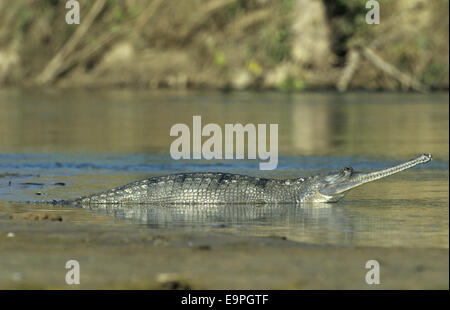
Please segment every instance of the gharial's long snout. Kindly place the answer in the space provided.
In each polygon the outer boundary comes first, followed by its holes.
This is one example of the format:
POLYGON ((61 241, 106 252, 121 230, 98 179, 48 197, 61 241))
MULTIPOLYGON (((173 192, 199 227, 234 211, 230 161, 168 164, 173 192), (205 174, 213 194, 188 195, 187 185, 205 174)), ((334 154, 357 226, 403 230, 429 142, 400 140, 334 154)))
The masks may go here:
POLYGON ((353 172, 349 178, 335 184, 331 184, 320 191, 322 194, 333 195, 343 193, 353 188, 369 182, 371 182, 397 173, 402 171, 413 167, 419 164, 426 163, 432 160, 431 154, 423 154, 415 158, 410 160, 396 166, 373 172, 367 173, 353 172))

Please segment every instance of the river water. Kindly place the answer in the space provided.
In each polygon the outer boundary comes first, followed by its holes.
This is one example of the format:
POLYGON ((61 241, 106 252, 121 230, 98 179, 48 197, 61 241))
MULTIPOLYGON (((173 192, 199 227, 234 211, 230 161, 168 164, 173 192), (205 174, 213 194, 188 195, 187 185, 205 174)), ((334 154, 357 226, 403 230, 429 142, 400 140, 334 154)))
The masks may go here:
POLYGON ((259 93, 113 91, 54 92, 20 91, 0 91, 0 208, 13 208, 17 211, 52 210, 52 205, 28 203, 44 200, 73 198, 107 189, 146 177, 190 171, 221 171, 278 178, 306 176, 340 169, 349 165, 360 171, 369 171, 397 164, 423 153, 433 153, 432 162, 353 190, 339 203, 272 206, 139 206, 72 209, 88 219, 96 214, 104 214, 99 225, 109 225, 108 217, 117 218, 127 224, 154 229, 168 228, 175 231, 199 231, 238 235, 277 236, 313 244, 340 246, 365 246, 430 248, 449 248, 449 109, 447 93, 429 95, 360 93, 347 94, 323 93, 280 94, 267 92, 259 93), (279 161, 277 169, 270 171, 258 171, 259 160, 173 160, 169 155, 170 145, 175 138, 168 135, 173 124, 184 123, 192 128, 192 115, 201 115, 203 124, 215 123, 224 128, 224 124, 278 124, 279 161))

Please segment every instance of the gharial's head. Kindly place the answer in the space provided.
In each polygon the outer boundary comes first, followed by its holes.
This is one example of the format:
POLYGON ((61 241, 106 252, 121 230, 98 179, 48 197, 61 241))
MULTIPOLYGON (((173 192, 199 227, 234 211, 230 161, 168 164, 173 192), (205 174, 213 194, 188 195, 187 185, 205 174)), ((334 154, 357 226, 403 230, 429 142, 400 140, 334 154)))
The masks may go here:
POLYGON ((383 178, 415 166, 419 164, 428 162, 432 159, 431 154, 423 154, 418 157, 393 167, 369 173, 356 172, 351 167, 347 167, 337 172, 322 177, 318 180, 318 185, 316 188, 316 193, 311 197, 314 202, 335 202, 339 200, 351 189, 360 185, 383 178))

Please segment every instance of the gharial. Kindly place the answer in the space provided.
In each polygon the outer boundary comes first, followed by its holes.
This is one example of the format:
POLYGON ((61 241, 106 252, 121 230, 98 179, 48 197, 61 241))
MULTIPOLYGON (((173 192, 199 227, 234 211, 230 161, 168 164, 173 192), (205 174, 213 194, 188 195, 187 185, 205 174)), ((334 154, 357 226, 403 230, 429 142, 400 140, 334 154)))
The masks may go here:
POLYGON ((366 183, 374 181, 413 167, 419 164, 431 161, 431 154, 423 154, 415 158, 390 168, 368 173, 356 172, 350 167, 346 167, 337 172, 326 175, 317 175, 305 178, 277 179, 272 179, 225 173, 185 173, 154 177, 138 181, 100 193, 65 202, 72 204, 154 204, 158 203, 167 204, 242 204, 275 203, 329 202, 335 202, 341 199, 351 189, 366 183))

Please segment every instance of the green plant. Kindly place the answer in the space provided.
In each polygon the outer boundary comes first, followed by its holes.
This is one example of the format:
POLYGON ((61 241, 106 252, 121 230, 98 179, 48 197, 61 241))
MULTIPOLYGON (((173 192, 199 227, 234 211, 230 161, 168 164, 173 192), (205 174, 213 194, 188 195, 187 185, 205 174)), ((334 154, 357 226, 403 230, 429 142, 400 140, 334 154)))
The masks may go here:
POLYGON ((291 91, 299 91, 304 90, 305 86, 305 84, 303 80, 297 77, 289 76, 287 76, 278 86, 279 90, 284 91, 290 92, 291 91))

